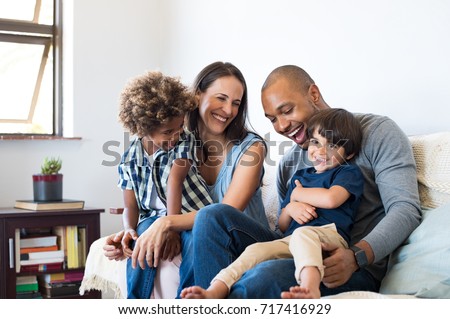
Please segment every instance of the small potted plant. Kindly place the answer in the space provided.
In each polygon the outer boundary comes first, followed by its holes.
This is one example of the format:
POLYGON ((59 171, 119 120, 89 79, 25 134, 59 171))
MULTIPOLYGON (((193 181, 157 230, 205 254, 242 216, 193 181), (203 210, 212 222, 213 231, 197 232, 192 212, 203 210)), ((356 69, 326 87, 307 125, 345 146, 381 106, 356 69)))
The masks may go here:
POLYGON ((45 158, 43 163, 41 167, 41 174, 33 174, 33 185, 34 201, 39 202, 62 201, 63 197, 63 175, 59 173, 62 165, 62 160, 59 158, 45 158))

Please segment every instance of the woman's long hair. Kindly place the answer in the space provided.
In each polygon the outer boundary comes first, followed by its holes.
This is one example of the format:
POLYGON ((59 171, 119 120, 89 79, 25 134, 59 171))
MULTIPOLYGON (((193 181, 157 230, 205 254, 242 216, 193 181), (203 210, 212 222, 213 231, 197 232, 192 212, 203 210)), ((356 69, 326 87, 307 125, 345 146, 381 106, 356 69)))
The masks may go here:
MULTIPOLYGON (((249 132, 247 125, 248 102, 247 93, 247 87, 245 79, 240 70, 232 64, 227 62, 215 62, 210 64, 200 71, 193 83, 192 88, 194 94, 204 93, 217 79, 228 76, 233 76, 240 81, 243 87, 243 94, 239 108, 238 113, 231 123, 229 124, 224 133, 227 140, 236 143, 243 140, 249 132)), ((198 135, 197 129, 200 118, 199 109, 197 108, 190 112, 187 117, 187 121, 188 129, 198 135)))

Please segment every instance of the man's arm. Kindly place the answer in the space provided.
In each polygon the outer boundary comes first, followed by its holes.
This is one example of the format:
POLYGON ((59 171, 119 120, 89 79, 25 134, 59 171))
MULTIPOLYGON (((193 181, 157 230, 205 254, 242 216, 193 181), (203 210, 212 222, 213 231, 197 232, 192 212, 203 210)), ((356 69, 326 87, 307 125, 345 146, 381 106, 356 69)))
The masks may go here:
POLYGON ((364 149, 364 154, 371 162, 375 181, 386 215, 373 229, 373 230, 356 245, 365 250, 370 262, 371 249, 373 253, 373 263, 385 257, 395 250, 400 244, 404 242, 414 229, 420 224, 421 214, 418 191, 416 167, 411 146, 409 140, 393 120, 386 119, 371 134, 367 135, 367 145, 364 149))
MULTIPOLYGON (((364 194, 358 212, 358 222, 354 225, 352 233, 354 245, 365 251, 369 264, 368 269, 375 276, 377 280, 381 280, 384 272, 383 264, 370 266, 383 259, 396 249, 420 223, 421 214, 417 183, 416 167, 409 140, 396 124, 388 118, 373 121, 378 125, 366 125, 363 142, 363 148, 355 163, 360 167, 365 178, 364 194)), ((332 255, 324 260, 325 271, 324 284, 329 288, 335 288, 345 283, 358 268, 354 254, 350 249, 338 249, 324 244, 323 249, 332 255)), ((372 119, 363 117, 362 121, 369 121, 372 119)))

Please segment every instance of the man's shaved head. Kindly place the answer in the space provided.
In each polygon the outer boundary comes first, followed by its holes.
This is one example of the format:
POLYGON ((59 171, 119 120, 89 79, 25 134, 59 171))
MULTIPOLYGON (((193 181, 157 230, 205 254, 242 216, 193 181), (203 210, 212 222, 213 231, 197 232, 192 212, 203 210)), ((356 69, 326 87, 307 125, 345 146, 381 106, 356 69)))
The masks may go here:
POLYGON ((293 65, 285 65, 276 68, 269 74, 267 78, 262 87, 261 91, 263 91, 277 81, 281 79, 286 79, 294 90, 299 90, 303 94, 307 94, 308 90, 312 84, 315 84, 314 80, 310 77, 308 73, 301 68, 297 66, 293 65))

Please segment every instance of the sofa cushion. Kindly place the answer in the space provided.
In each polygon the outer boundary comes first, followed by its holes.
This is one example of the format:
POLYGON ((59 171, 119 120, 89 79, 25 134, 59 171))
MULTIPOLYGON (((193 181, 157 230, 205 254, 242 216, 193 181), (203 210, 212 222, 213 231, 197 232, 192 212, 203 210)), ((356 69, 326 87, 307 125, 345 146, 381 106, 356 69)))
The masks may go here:
POLYGON ((405 243, 401 246, 391 255, 388 272, 382 282, 380 292, 384 294, 408 294, 426 298, 450 298, 450 238, 449 234, 450 222, 450 203, 435 209, 427 209, 423 211, 423 220, 421 224, 410 236, 405 243))
POLYGON ((270 228, 275 231, 277 222, 277 215, 278 207, 279 203, 277 190, 276 185, 276 179, 277 169, 276 165, 265 162, 264 165, 264 171, 265 171, 261 189, 262 193, 262 199, 265 210, 265 213, 269 223, 270 228))
POLYGON ((450 202, 450 132, 442 132, 432 134, 415 136, 411 136, 410 139, 412 146, 417 167, 417 176, 418 180, 421 205, 428 208, 435 208, 447 202, 450 202))

